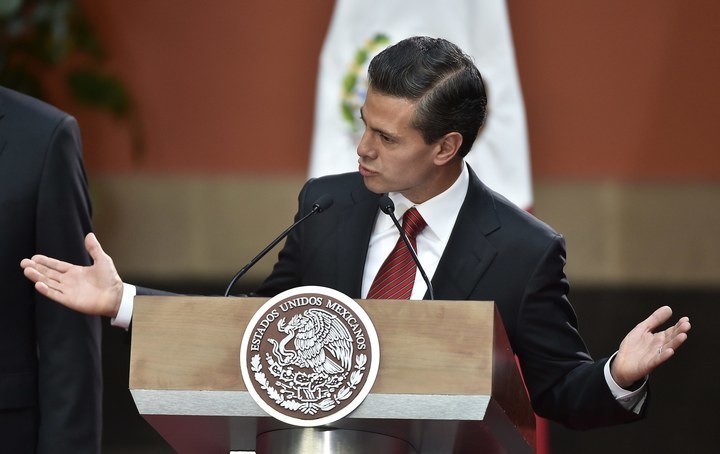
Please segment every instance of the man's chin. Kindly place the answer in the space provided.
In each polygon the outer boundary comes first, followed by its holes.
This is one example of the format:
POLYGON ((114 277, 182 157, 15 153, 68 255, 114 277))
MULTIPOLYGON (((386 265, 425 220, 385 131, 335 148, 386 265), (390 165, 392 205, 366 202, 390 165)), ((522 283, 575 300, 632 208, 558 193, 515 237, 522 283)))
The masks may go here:
POLYGON ((381 184, 377 181, 377 177, 373 176, 363 176, 363 180, 365 185, 368 190, 374 193, 379 194, 385 193, 390 190, 386 188, 381 184))

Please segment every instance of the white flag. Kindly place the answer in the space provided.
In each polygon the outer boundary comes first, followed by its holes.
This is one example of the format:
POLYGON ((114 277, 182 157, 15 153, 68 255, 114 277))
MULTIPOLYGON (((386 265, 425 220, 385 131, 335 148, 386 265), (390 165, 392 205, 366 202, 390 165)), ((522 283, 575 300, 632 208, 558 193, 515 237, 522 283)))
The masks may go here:
POLYGON ((533 202, 524 107, 518 78, 506 5, 504 0, 337 0, 322 52, 318 80, 313 140, 309 172, 311 177, 357 170, 356 148, 362 131, 359 108, 365 100, 367 68, 372 57, 389 45, 408 37, 419 35, 444 38, 454 43, 473 58, 483 77, 488 94, 489 112, 486 124, 470 153, 465 158, 485 184, 502 194, 522 208, 531 208, 533 202))

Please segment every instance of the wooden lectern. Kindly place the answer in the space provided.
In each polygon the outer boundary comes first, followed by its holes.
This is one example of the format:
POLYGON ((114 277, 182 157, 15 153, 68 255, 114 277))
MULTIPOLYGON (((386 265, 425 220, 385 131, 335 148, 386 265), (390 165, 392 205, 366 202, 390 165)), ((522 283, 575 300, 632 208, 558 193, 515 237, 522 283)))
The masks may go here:
POLYGON ((272 451, 259 445, 266 434, 281 430, 312 431, 319 434, 335 430, 350 430, 359 444, 376 437, 392 437, 410 449, 399 448, 396 452, 438 453, 529 453, 535 451, 535 418, 499 315, 492 302, 462 301, 398 301, 358 300, 373 322, 380 341, 380 369, 371 392, 356 410, 340 421, 315 429, 294 428, 270 417, 253 401, 242 380, 240 365, 240 346, 245 327, 255 312, 266 300, 262 298, 164 297, 137 297, 135 302, 130 372, 130 388, 139 412, 179 453, 227 453, 232 450, 245 450, 272 451))

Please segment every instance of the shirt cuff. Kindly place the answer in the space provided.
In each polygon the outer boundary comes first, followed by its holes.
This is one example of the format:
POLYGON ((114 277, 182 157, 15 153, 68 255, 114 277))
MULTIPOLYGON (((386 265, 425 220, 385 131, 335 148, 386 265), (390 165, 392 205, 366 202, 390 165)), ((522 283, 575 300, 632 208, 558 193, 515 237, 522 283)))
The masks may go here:
POLYGON ((132 285, 123 283, 123 293, 118 311, 115 317, 110 319, 112 326, 118 327, 127 330, 131 323, 134 304, 134 298, 136 294, 136 287, 132 285))
POLYGON ((606 363, 604 369, 605 378, 612 394, 620 405, 627 410, 633 411, 634 413, 639 414, 645 402, 647 395, 647 378, 646 376, 642 384, 637 390, 630 391, 621 387, 616 383, 611 374, 610 366, 617 353, 616 351, 606 363))

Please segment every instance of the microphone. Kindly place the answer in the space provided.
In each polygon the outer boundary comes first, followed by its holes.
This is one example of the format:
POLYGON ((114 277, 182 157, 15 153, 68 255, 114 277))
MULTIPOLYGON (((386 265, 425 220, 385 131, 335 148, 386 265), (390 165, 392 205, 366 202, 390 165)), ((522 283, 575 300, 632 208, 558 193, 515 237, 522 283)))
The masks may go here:
POLYGON ((334 200, 329 194, 324 194, 315 201, 310 212, 295 222, 284 231, 255 257, 236 273, 230 282, 224 294, 225 297, 229 296, 230 291, 239 278, 241 277, 277 244, 283 239, 296 227, 312 215, 321 213, 329 208, 333 204, 334 200))
POLYGON ((379 207, 384 213, 390 216, 404 242, 417 266, 420 273, 427 286, 430 300, 434 300, 434 294, 432 285, 425 272, 417 256, 415 251, 405 233, 394 214, 395 207, 393 202, 387 194, 383 194, 379 200, 379 207))

